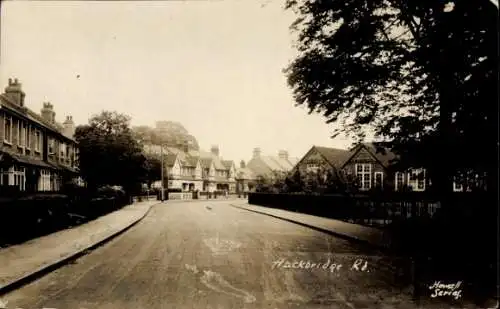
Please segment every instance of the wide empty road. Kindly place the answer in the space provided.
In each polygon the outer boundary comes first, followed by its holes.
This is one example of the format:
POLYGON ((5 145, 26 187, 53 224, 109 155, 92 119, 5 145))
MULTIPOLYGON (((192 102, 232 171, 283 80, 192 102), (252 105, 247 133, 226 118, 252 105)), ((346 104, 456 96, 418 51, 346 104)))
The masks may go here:
POLYGON ((361 246, 289 222, 231 207, 227 201, 198 201, 194 202, 165 203, 155 206, 144 220, 125 233, 98 249, 22 288, 1 298, 8 301, 8 308, 39 309, 45 308, 68 309, 105 309, 206 308, 216 309, 243 308, 415 308, 411 300, 411 287, 400 287, 395 282, 398 262, 361 246))

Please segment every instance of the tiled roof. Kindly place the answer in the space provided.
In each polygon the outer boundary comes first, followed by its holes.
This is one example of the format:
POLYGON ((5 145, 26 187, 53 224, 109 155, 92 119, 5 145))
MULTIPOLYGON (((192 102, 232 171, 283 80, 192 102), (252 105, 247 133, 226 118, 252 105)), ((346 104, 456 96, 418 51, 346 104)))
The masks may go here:
POLYGON ((40 115, 26 107, 19 107, 18 105, 11 101, 11 99, 3 94, 0 94, 0 104, 10 109, 22 114, 31 121, 49 129, 59 134, 72 141, 75 141, 73 137, 67 135, 63 133, 64 126, 58 122, 52 123, 46 120, 40 115))
MULTIPOLYGON (((30 165, 41 167, 50 168, 54 168, 54 166, 53 166, 47 162, 44 161, 36 158, 25 156, 10 152, 6 150, 0 150, 0 155, 1 153, 5 154, 13 160, 20 163, 30 165)), ((5 160, 5 158, 2 159, 5 160)))
POLYGON ((210 168, 210 167, 212 163, 212 159, 210 158, 200 158, 200 162, 203 168, 210 168))
POLYGON ((295 166, 299 161, 301 159, 294 157, 288 157, 288 161, 290 162, 293 167, 295 167, 295 166))
POLYGON ((174 166, 175 162, 177 158, 177 155, 173 154, 168 154, 164 156, 164 162, 167 166, 171 167, 174 166))
POLYGON ((351 151, 342 149, 333 148, 317 146, 313 146, 333 167, 340 168, 344 165, 346 161, 350 158, 353 153, 351 151))
MULTIPOLYGON (((199 156, 202 160, 206 160, 210 159, 214 164, 216 170, 227 170, 227 169, 223 164, 221 161, 221 158, 209 152, 198 150, 199 151, 193 150, 192 150, 188 152, 190 153, 188 154, 195 156, 199 156)), ((207 168, 209 167, 211 163, 205 163, 205 167, 207 168)), ((204 161, 207 162, 209 161, 204 161)))
MULTIPOLYGON (((390 149, 391 148, 383 147, 378 147, 373 143, 363 143, 362 145, 366 147, 382 164, 386 167, 390 166, 393 160, 397 158, 396 154, 393 153, 390 149)), ((353 151, 357 150, 359 146, 353 149, 353 151)))
POLYGON ((188 156, 187 161, 188 162, 190 167, 196 167, 199 160, 199 157, 193 156, 188 156))
POLYGON ((238 168, 236 171, 236 178, 239 179, 251 180, 256 179, 256 176, 252 170, 246 167, 244 168, 238 168))

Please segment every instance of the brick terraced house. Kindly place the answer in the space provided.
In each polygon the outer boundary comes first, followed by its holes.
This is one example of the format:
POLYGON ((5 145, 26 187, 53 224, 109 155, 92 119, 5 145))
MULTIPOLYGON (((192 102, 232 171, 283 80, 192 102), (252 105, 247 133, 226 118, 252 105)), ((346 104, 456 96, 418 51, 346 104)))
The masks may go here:
POLYGON ((78 149, 77 144, 73 137, 76 128, 71 116, 67 117, 63 124, 56 122, 54 108, 51 103, 44 103, 39 115, 25 106, 25 94, 22 89, 21 84, 17 79, 9 79, 9 83, 4 92, 0 96, 0 188, 10 190, 30 192, 47 191, 59 191, 65 182, 72 181, 82 185, 82 180, 78 176, 78 149))

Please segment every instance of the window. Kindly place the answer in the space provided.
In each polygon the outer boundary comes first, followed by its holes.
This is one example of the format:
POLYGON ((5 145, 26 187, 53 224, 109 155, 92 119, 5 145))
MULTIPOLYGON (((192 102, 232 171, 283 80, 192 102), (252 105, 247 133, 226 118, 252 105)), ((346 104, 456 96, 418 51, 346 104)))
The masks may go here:
POLYGON ((15 166, 13 172, 14 178, 14 182, 13 184, 18 187, 20 191, 24 191, 25 189, 25 168, 23 167, 19 167, 15 166))
POLYGON ((374 173, 375 183, 375 187, 382 188, 383 186, 383 173, 381 172, 376 172, 374 173))
POLYGON ((5 186, 9 185, 10 182, 13 182, 13 179, 12 175, 13 171, 11 167, 11 169, 2 169, 4 168, 0 169, 0 185, 5 185, 5 186), (11 178, 12 180, 10 180, 11 178))
POLYGON ((360 189, 363 190, 369 190, 371 187, 371 168, 372 168, 371 164, 363 163, 365 164, 356 164, 356 175, 360 181, 360 189))
POLYGON ((55 140, 53 138, 49 138, 48 141, 48 153, 49 155, 54 154, 55 150, 55 140))
POLYGON ((319 169, 319 164, 315 163, 310 163, 306 164, 306 170, 309 172, 317 172, 319 169))
POLYGON ((412 185, 411 186, 413 191, 424 191, 425 189, 425 170, 423 169, 412 169, 409 174, 408 177, 408 183, 412 185))
POLYGON ((60 155, 63 159, 65 157, 66 151, 66 145, 65 143, 61 143, 60 146, 60 155))
POLYGON ((35 130, 35 151, 39 152, 41 148, 42 141, 41 136, 41 132, 39 130, 35 130))
POLYGON ((401 172, 396 172, 395 175, 395 190, 397 191, 402 189, 404 185, 404 174, 401 172))
POLYGON ((41 191, 50 191, 51 187, 51 178, 50 171, 48 170, 41 170, 40 175, 38 182, 38 190, 41 191))
POLYGON ((26 148, 29 149, 31 148, 31 139, 32 129, 30 125, 28 125, 25 130, 25 134, 26 148))
POLYGON ((7 116, 5 116, 4 119, 4 142, 11 144, 12 142, 12 118, 7 116))
POLYGON ((456 178, 453 183, 453 191, 456 192, 462 192, 463 190, 463 185, 461 183, 456 181, 456 178))

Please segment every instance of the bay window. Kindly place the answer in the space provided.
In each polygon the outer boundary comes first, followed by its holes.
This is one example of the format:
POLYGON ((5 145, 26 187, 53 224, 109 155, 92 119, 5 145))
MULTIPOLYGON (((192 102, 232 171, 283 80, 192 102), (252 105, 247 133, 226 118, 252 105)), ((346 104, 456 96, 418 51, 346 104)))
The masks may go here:
POLYGON ((51 189, 51 175, 49 170, 41 170, 40 172, 40 176, 38 182, 38 190, 41 191, 50 191, 51 189))
POLYGON ((12 142, 12 117, 8 116, 4 116, 4 142, 11 144, 12 142))

